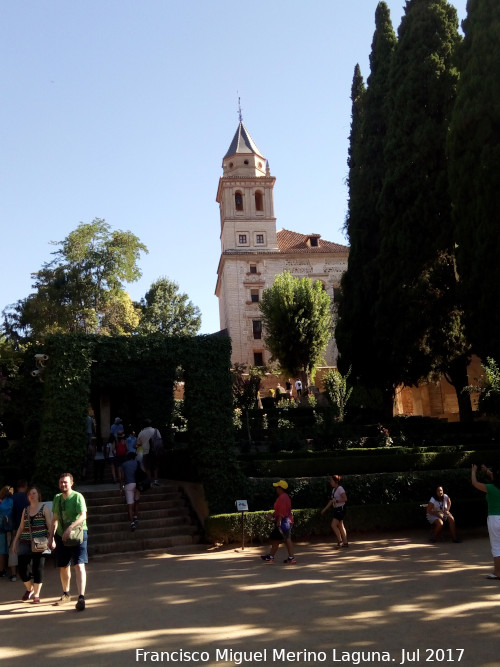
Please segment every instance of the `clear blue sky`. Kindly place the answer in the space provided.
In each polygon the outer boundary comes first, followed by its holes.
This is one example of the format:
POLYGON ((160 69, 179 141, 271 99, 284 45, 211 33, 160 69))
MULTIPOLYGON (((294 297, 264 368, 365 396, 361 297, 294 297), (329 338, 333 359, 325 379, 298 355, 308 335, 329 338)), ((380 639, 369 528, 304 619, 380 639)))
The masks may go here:
MULTIPOLYGON (((275 211, 278 226, 302 233, 319 233, 327 240, 346 243, 342 231, 346 210, 346 165, 350 117, 350 91, 355 63, 359 63, 366 81, 377 0, 254 0, 251 4, 226 0, 84 0, 4 0, 0 4, 1 87, 0 210, 1 250, 0 309, 31 293, 31 274, 52 257, 50 241, 61 241, 80 223, 103 217, 113 228, 133 231, 150 250, 140 261, 143 278, 126 288, 137 301, 159 276, 175 280, 202 313, 202 334, 219 330, 218 306, 214 291, 220 251, 218 206, 215 200, 222 159, 238 125, 237 100, 240 95, 244 122, 275 176, 275 211)), ((388 0, 394 28, 398 28, 405 4, 404 0, 388 0)), ((453 0, 460 20, 465 18, 466 0, 453 0)))

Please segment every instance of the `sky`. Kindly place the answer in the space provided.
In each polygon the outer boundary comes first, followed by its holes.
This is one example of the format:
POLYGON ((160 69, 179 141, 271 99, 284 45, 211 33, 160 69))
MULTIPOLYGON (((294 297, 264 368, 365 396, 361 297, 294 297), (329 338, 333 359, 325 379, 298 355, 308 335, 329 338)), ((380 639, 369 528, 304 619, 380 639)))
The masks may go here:
MULTIPOLYGON (((355 64, 359 63, 365 82, 369 74, 369 60, 377 0, 253 0, 250 4, 228 0, 0 0, 0 82, 2 87, 0 166, 0 311, 31 293, 31 274, 52 258, 53 242, 61 241, 80 223, 103 217, 112 228, 134 233, 150 250, 139 259, 142 279, 125 287, 134 301, 140 300, 155 280, 164 276, 176 282, 202 314, 201 334, 219 330, 218 302, 214 294, 220 251, 220 219, 216 196, 222 161, 238 125, 238 98, 241 102, 243 121, 276 177, 274 196, 277 227, 305 234, 318 232, 326 240, 347 244, 343 231, 347 203, 346 176, 351 107, 350 92, 355 64)), ((388 0, 393 25, 397 32, 406 0, 388 0)), ((466 17, 466 0, 453 0, 460 21, 466 17)))

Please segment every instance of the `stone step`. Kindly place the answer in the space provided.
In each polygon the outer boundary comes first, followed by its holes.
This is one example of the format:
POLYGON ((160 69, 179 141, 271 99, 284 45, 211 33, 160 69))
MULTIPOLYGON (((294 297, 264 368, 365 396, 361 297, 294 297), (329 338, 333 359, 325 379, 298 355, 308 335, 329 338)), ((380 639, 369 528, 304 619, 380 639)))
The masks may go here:
POLYGON ((131 532, 125 498, 121 495, 117 484, 90 485, 80 486, 77 490, 84 494, 88 510, 89 540, 88 547, 89 556, 145 550, 163 550, 177 546, 195 544, 199 542, 199 526, 192 518, 188 501, 175 482, 162 481, 160 487, 153 487, 141 495, 139 506, 139 519, 136 531, 131 532))
MULTIPOLYGON (((139 524, 141 528, 148 529, 152 529, 166 527, 180 527, 184 528, 187 526, 195 528, 191 523, 188 514, 183 517, 178 516, 166 518, 148 518, 141 512, 139 516, 139 524)), ((90 519, 88 523, 93 535, 97 535, 105 533, 117 532, 121 530, 129 530, 129 519, 127 514, 123 513, 122 517, 110 523, 109 518, 106 522, 96 523, 90 519)))
MULTIPOLYGON (((179 507, 151 509, 144 505, 139 505, 139 515, 145 520, 154 520, 156 524, 166 521, 176 520, 180 522, 189 521, 190 517, 189 511, 187 507, 179 507)), ((122 505, 120 511, 99 513, 88 513, 88 521, 93 525, 97 525, 119 521, 121 516, 128 516, 126 505, 122 505)))
MULTIPOLYGON (((118 489, 114 491, 110 491, 105 494, 93 495, 85 494, 85 498, 87 507, 99 507, 103 505, 110 505, 124 503, 124 497, 120 493, 118 489)), ((146 501, 162 501, 164 500, 177 501, 183 498, 182 494, 177 490, 168 490, 157 489, 141 493, 141 502, 146 501)))
MULTIPOLYGON (((167 512, 170 510, 182 509, 187 511, 187 507, 185 502, 180 503, 172 500, 144 502, 143 503, 141 498, 139 505, 141 511, 148 511, 167 512)), ((107 515, 111 516, 123 512, 127 505, 122 501, 120 504, 104 505, 97 507, 88 507, 88 517, 107 515)))
MULTIPOLYGON (((184 525, 164 526, 156 526, 149 528, 142 528, 140 520, 134 534, 140 535, 141 538, 146 538, 150 539, 167 537, 181 535, 191 536, 195 535, 197 531, 196 527, 188 524, 184 525)), ((132 532, 128 521, 121 524, 121 529, 94 534, 94 538, 93 543, 106 542, 116 543, 129 540, 132 532)))
POLYGON ((149 550, 160 550, 185 545, 192 545, 198 542, 197 536, 187 535, 177 535, 162 537, 157 536, 153 538, 141 535, 138 530, 134 533, 128 532, 128 539, 119 542, 115 541, 111 542, 102 542, 93 545, 92 550, 88 552, 90 556, 106 554, 135 552, 149 550))

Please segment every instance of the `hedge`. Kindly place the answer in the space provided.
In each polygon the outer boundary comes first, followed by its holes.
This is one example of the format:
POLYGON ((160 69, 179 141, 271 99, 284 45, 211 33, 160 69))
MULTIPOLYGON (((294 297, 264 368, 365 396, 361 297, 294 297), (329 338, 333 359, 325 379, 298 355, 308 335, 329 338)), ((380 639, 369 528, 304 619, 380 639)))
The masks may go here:
MULTIPOLYGON (((342 485, 346 490, 349 503, 353 505, 385 505, 397 503, 417 503, 427 502, 437 486, 442 485, 453 501, 460 499, 473 499, 483 496, 480 492, 473 488, 470 482, 470 469, 398 473, 386 473, 359 475, 345 475, 342 479, 342 485)), ((314 507, 323 507, 330 496, 331 490, 328 477, 308 477, 292 478, 283 476, 289 483, 288 492, 292 500, 293 509, 304 509, 314 507)), ((273 479, 259 478, 250 478, 248 499, 250 511, 264 510, 272 507, 275 499, 275 492, 272 486, 273 479)))
MULTIPOLYGON (((345 522, 348 531, 386 530, 424 528, 429 526, 425 518, 425 509, 415 502, 399 502, 389 505, 349 505, 345 522)), ((332 536, 330 511, 321 516, 319 508, 293 510, 294 520, 292 535, 293 540, 308 540, 315 537, 327 537, 332 536)), ((242 532, 241 515, 237 513, 213 515, 205 520, 205 532, 208 541, 214 544, 242 543, 242 532)), ((458 528, 480 526, 486 523, 486 504, 483 497, 473 499, 452 501, 452 509, 458 528)), ((267 518, 269 511, 245 512, 244 519, 244 540, 245 544, 266 542, 273 526, 267 518)))
POLYGON ((456 450, 456 448, 443 448, 443 450, 410 453, 390 449, 374 450, 349 450, 340 454, 327 454, 297 458, 281 455, 277 458, 253 458, 239 457, 240 465, 244 473, 249 476, 266 477, 322 476, 337 473, 348 474, 382 472, 406 472, 418 470, 434 470, 467 468, 472 464, 491 461, 498 456, 498 450, 490 449, 456 450))

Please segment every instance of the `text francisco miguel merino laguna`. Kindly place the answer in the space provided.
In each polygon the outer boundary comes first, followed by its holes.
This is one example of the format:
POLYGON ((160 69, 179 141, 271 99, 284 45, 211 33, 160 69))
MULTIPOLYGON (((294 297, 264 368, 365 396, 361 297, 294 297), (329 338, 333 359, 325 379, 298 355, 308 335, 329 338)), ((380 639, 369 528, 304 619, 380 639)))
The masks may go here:
POLYGON ((423 649, 412 650, 402 649, 393 657, 389 651, 349 651, 332 649, 331 652, 302 650, 296 651, 289 651, 285 649, 264 649, 260 651, 238 651, 231 649, 215 649, 215 656, 208 651, 189 651, 181 649, 172 651, 150 651, 140 648, 135 650, 135 662, 175 662, 179 663, 196 662, 208 662, 212 660, 239 665, 251 664, 259 662, 266 663, 284 663, 305 661, 322 663, 326 662, 358 664, 365 663, 391 662, 401 665, 413 663, 419 663, 421 659, 425 662, 460 662, 464 653, 464 649, 451 648, 423 649))

